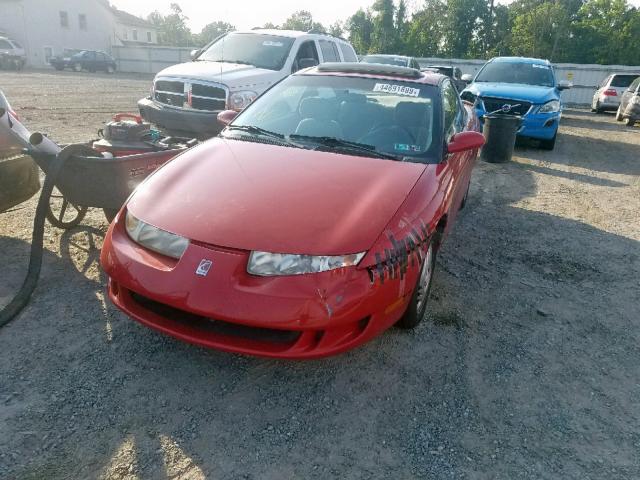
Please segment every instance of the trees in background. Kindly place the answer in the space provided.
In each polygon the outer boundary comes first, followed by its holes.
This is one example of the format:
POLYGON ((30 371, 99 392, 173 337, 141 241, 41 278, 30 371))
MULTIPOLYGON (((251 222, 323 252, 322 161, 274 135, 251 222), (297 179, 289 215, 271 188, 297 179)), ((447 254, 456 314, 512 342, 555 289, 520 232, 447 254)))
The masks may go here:
MULTIPOLYGON (((406 0, 375 0, 370 8, 358 10, 344 21, 337 21, 327 28, 313 19, 312 13, 303 9, 292 13, 281 26, 266 22, 264 28, 327 32, 335 36, 347 36, 359 54, 376 53, 404 54, 418 57, 487 58, 498 55, 519 55, 545 58, 558 62, 640 65, 640 9, 630 5, 627 0, 516 0, 506 6, 494 0, 423 0, 413 12, 409 13, 406 0)), ((177 3, 172 3, 168 16, 154 11, 147 19, 158 28, 160 42, 167 45, 184 46, 202 46, 236 27, 218 20, 210 23, 198 34, 192 34, 187 25, 187 18, 177 3)))

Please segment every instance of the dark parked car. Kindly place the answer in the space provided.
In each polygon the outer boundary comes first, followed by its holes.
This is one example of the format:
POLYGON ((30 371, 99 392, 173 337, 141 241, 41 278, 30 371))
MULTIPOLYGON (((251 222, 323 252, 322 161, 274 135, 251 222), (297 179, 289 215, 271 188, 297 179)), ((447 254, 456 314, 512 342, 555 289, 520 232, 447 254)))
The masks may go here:
POLYGON ((640 77, 637 77, 631 84, 622 94, 620 98, 620 103, 616 115, 616 120, 620 121, 624 120, 628 126, 633 126, 638 121, 640 121, 640 77))
POLYGON ((467 85, 466 81, 462 80, 462 72, 459 67, 440 65, 430 65, 425 68, 421 71, 433 71, 449 77, 452 79, 455 85, 459 92, 462 92, 467 85))
POLYGON ((420 66, 418 62, 415 58, 406 56, 399 55, 377 54, 364 56, 360 61, 363 63, 372 63, 379 64, 392 65, 420 69, 420 66))
POLYGON ((63 70, 69 68, 79 72, 85 70, 90 72, 103 71, 110 73, 116 72, 116 62, 111 56, 101 51, 84 50, 68 57, 55 57, 50 60, 51 65, 57 70, 63 70))

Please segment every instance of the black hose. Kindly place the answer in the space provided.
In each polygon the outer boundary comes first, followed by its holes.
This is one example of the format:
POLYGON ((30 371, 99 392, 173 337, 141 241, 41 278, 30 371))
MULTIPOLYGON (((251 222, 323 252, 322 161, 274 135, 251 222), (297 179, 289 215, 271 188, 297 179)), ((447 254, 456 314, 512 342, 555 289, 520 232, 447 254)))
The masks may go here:
POLYGON ((0 329, 12 320, 24 309, 37 285, 41 269, 43 254, 43 242, 46 212, 49 206, 49 199, 58 176, 67 158, 74 154, 75 149, 66 147, 47 165, 47 172, 38 202, 35 215, 28 271, 22 286, 16 296, 0 312, 0 329))

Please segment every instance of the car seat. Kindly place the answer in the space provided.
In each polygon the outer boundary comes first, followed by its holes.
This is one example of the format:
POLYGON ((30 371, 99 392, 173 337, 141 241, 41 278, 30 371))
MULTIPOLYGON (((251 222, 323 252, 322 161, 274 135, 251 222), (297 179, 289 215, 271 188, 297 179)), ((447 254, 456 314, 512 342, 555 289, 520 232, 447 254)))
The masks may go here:
POLYGON ((318 97, 307 97, 302 100, 299 106, 299 114, 302 119, 299 123, 295 131, 296 134, 301 135, 316 136, 320 137, 325 136, 338 138, 342 138, 342 130, 338 122, 334 120, 336 112, 336 104, 330 99, 318 97))

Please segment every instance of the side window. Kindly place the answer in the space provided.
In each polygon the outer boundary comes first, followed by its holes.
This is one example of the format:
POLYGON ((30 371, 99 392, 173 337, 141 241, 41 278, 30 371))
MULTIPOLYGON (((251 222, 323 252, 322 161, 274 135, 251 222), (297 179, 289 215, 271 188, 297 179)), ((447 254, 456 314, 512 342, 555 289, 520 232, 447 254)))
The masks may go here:
POLYGON ((445 132, 447 140, 455 133, 462 129, 463 116, 461 107, 456 89, 452 85, 450 81, 446 80, 443 84, 442 93, 443 107, 445 126, 445 132))
POLYGON ((608 85, 609 81, 612 77, 613 76, 608 76, 603 80, 599 86, 601 88, 602 88, 608 85))
POLYGON ((319 59, 317 49, 314 41, 310 40, 305 42, 301 44, 294 60, 292 70, 293 72, 297 71, 302 68, 299 64, 300 59, 312 59, 319 63, 319 59))
POLYGON ((347 44, 340 43, 339 45, 342 53, 343 58, 345 62, 358 62, 357 56, 355 52, 351 46, 347 44))
POLYGON ((0 39, 0 49, 6 50, 10 50, 12 49, 12 45, 7 41, 3 39, 0 39))
POLYGON ((633 81, 629 88, 629 90, 633 92, 637 91, 639 86, 640 86, 640 77, 639 77, 633 81))
POLYGON ((322 54, 323 62, 336 62, 340 61, 334 42, 326 40, 319 40, 320 47, 322 54))

